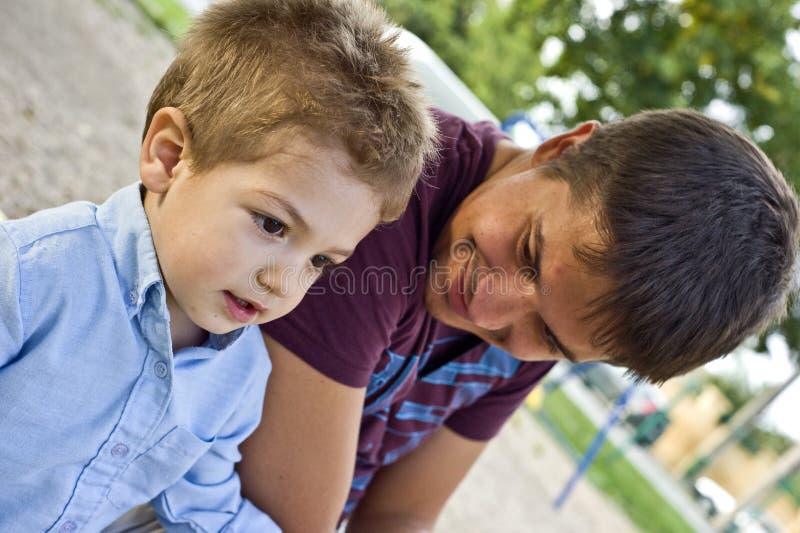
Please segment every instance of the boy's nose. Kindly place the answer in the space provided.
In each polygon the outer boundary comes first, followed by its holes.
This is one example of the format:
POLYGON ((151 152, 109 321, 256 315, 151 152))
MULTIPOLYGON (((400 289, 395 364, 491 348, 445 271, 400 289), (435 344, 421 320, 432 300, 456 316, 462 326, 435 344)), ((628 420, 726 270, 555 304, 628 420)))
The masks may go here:
POLYGON ((299 291, 305 292, 308 288, 317 278, 316 270, 311 269, 305 260, 293 260, 284 256, 280 261, 271 258, 267 265, 260 268, 257 278, 258 285, 277 297, 287 297, 299 291))
POLYGON ((281 269, 267 268, 260 268, 256 277, 257 289, 261 292, 265 292, 275 296, 281 297, 285 294, 287 281, 281 274, 281 269))

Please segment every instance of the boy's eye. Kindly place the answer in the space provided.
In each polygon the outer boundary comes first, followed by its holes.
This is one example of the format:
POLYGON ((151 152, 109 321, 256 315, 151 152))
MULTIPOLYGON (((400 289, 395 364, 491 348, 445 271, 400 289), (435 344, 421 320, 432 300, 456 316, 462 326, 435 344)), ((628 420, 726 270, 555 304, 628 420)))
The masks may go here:
POLYGON ((278 237, 282 237, 287 229, 286 225, 282 222, 272 217, 260 214, 256 214, 255 216, 257 224, 263 231, 271 236, 278 237))
POLYGON ((264 221, 262 226, 267 233, 278 236, 282 235, 285 229, 285 225, 281 222, 273 218, 269 217, 265 217, 264 221))
POLYGON ((334 264, 333 260, 326 256, 322 255, 316 255, 311 258, 311 264, 316 268, 321 269, 334 264))

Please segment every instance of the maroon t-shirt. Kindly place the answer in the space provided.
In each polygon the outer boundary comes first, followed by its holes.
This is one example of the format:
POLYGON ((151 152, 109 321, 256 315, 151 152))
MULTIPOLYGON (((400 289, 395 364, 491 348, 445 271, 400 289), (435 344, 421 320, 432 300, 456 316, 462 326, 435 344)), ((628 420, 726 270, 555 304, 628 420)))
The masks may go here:
POLYGON ((428 313, 424 304, 425 282, 432 249, 443 226, 466 196, 485 179, 497 143, 505 135, 489 122, 470 124, 438 110, 436 114, 440 136, 438 157, 427 166, 405 213, 398 221, 376 228, 359 244, 353 256, 317 282, 295 311, 262 327, 266 333, 326 376, 346 385, 367 388, 359 440, 356 469, 345 514, 352 512, 375 472, 416 448, 443 424, 464 437, 483 441, 492 438, 529 392, 551 367, 551 362, 524 363, 468 333, 439 323, 428 313))

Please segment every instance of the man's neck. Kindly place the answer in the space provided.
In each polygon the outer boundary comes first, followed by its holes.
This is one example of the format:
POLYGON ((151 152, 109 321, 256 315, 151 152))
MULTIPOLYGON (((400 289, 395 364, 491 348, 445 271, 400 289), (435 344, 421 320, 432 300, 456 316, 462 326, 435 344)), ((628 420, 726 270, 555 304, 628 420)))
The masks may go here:
POLYGON ((511 141, 504 139, 497 144, 491 166, 488 171, 486 180, 487 182, 499 177, 511 175, 530 168, 534 151, 522 148, 511 141))

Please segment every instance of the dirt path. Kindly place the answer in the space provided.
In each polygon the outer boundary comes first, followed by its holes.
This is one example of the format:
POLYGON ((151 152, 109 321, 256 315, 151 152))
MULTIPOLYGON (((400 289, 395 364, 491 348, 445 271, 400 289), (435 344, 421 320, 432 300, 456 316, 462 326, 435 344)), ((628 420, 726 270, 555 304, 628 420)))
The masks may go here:
POLYGON ((98 3, 93 0, 8 0, 3 2, 3 14, 0 18, 0 112, 0 208, 10 217, 19 217, 41 208, 57 205, 75 199, 103 200, 113 191, 138 179, 137 154, 146 103, 152 90, 172 56, 172 46, 128 1, 109 0, 98 3))
MULTIPOLYGON (((100 202, 114 190, 137 179, 137 158, 146 101, 172 56, 172 45, 128 2, 124 0, 6 0, 0 22, 0 196, 0 208, 13 218, 79 198, 100 202)), ((551 510, 552 502, 575 465, 526 413, 519 413, 489 448, 448 505, 438 527, 438 533, 526 532, 625 533, 636 531, 624 516, 602 495, 583 482, 560 513, 551 510)))
POLYGON ((436 533, 519 533, 542 532, 573 533, 634 533, 638 530, 617 507, 614 503, 585 480, 580 481, 559 512, 552 509, 552 504, 573 472, 576 465, 558 444, 534 419, 527 411, 520 410, 512 418, 497 438, 491 442, 475 466, 447 505, 436 529, 436 533))

